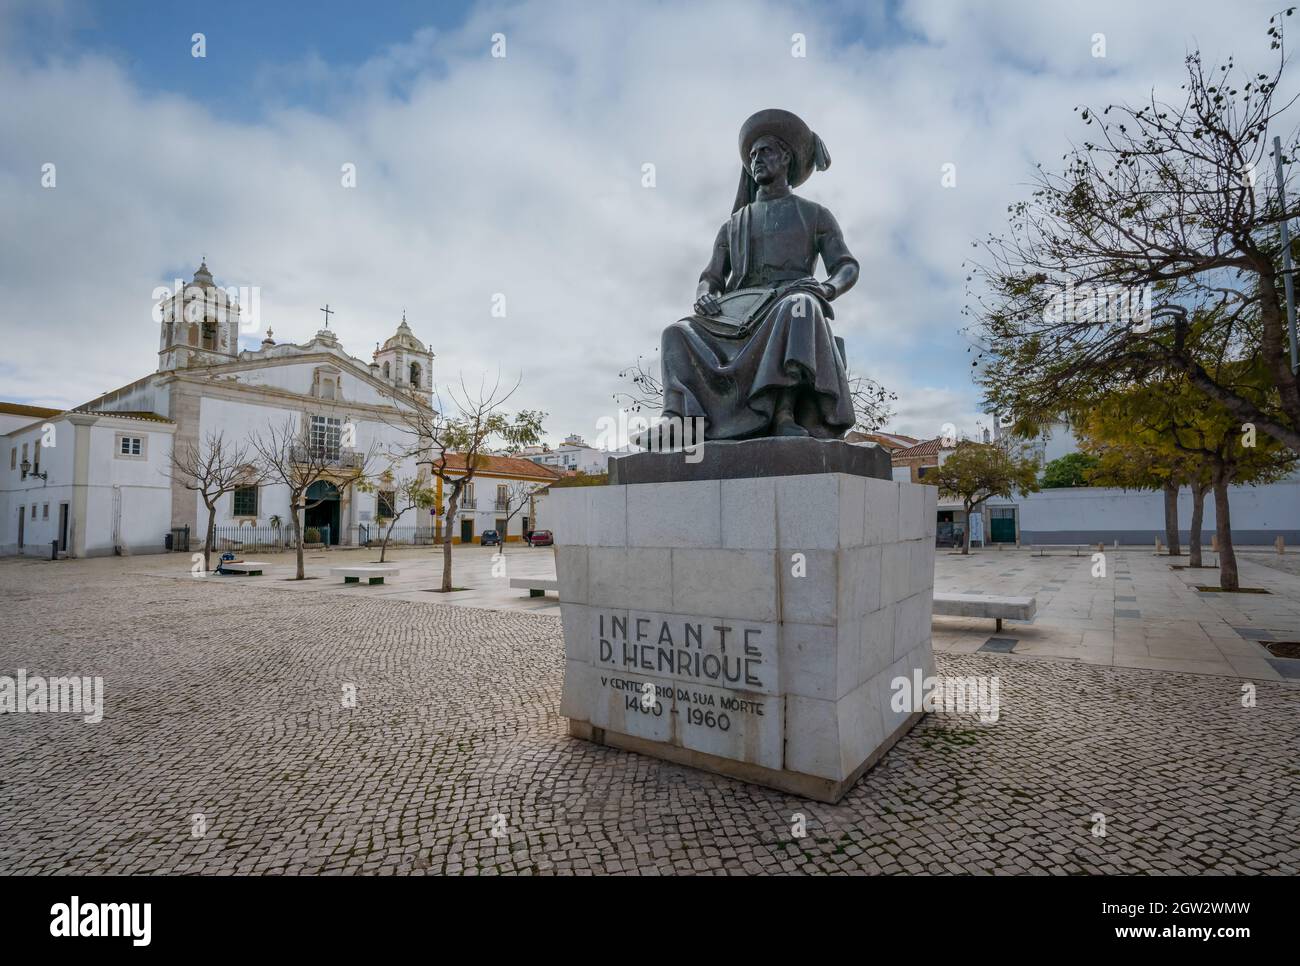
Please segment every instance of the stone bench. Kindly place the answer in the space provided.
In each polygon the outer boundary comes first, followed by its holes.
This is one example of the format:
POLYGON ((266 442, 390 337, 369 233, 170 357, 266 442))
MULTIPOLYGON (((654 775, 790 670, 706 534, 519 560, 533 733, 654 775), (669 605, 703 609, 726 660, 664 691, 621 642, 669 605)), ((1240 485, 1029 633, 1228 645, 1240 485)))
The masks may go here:
POLYGON ((1036 611, 1036 598, 965 594, 944 594, 934 593, 932 615, 995 619, 997 631, 1002 631, 1002 619, 1031 620, 1036 611))
POLYGON ((239 573, 249 576, 260 576, 269 564, 256 561, 221 561, 220 568, 223 572, 239 573))
POLYGON ((508 585, 512 588, 529 589, 529 597, 543 597, 547 591, 558 593, 558 579, 538 578, 511 578, 508 585))
POLYGON ((396 576, 400 574, 400 568, 393 565, 362 565, 364 566, 336 567, 330 569, 331 576, 342 576, 346 583, 357 583, 363 578, 368 578, 368 584, 383 584, 385 576, 396 576))

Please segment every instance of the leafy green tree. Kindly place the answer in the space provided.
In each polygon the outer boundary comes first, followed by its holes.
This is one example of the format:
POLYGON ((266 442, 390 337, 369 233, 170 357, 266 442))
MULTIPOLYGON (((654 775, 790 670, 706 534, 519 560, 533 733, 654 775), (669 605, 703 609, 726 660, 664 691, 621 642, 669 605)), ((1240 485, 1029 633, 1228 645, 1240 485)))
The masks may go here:
MULTIPOLYGON (((1207 489, 1214 494, 1221 590, 1239 590, 1239 575, 1231 529, 1229 490, 1230 485, 1257 485, 1281 480, 1294 466, 1297 457, 1287 447, 1248 424, 1241 424, 1227 407, 1207 399, 1188 380, 1176 378, 1167 381, 1142 383, 1096 401, 1091 420, 1085 423, 1085 439, 1092 431, 1126 440, 1128 446, 1147 449, 1158 471, 1181 477, 1202 497, 1207 489)), ((1264 398, 1270 393, 1267 374, 1256 365, 1228 364, 1218 367, 1216 376, 1242 397, 1257 399, 1260 406, 1268 405, 1264 398)), ((1199 567, 1199 504, 1193 512, 1192 535, 1197 544, 1192 564, 1199 567)))
MULTIPOLYGON (((1102 400, 1094 400, 1076 410, 1074 421, 1081 447, 1097 460, 1089 476, 1092 485, 1117 487, 1125 489, 1163 491, 1166 542, 1171 556, 1181 555, 1181 545, 1177 498, 1183 485, 1190 486, 1193 498, 1193 510, 1189 533, 1189 554, 1192 567, 1201 567, 1201 533, 1204 497, 1210 485, 1203 460, 1177 450, 1166 436, 1146 428, 1144 423, 1134 419, 1132 409, 1139 403, 1131 394, 1114 393, 1102 400)), ((1151 396, 1157 402, 1165 402, 1159 396, 1151 396)), ((1166 418, 1163 412, 1157 418, 1166 418)))
MULTIPOLYGON (((1294 468, 1297 454, 1275 438, 1259 433, 1253 424, 1242 424, 1227 406, 1205 400, 1197 389, 1187 384, 1177 400, 1170 401, 1171 413, 1168 432, 1173 445, 1181 452, 1203 458, 1214 498, 1220 573, 1220 589, 1227 591, 1239 590, 1239 574, 1232 537, 1229 498, 1229 485, 1261 485, 1282 479, 1294 468)), ((1242 398, 1258 398, 1270 392, 1266 373, 1256 366, 1228 366, 1220 369, 1219 378, 1242 398)))
MULTIPOLYGON (((933 470, 926 474, 926 483, 939 486, 940 491, 961 500, 968 519, 972 512, 992 497, 1010 498, 1015 492, 1024 495, 1039 490, 1038 467, 1034 459, 1012 451, 1000 444, 963 441, 933 470)), ((969 539, 962 545, 962 554, 969 553, 969 539)))
POLYGON ((1049 462, 1044 466, 1040 484, 1044 489, 1074 487, 1080 487, 1089 485, 1088 473, 1098 464, 1096 457, 1080 452, 1073 452, 1049 462))

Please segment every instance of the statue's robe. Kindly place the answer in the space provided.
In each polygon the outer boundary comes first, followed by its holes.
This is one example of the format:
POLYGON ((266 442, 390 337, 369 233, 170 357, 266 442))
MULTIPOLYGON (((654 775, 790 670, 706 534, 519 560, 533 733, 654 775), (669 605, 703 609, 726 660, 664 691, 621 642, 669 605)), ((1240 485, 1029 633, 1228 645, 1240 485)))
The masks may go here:
MULTIPOLYGON (((697 315, 680 320, 664 330, 661 347, 665 415, 705 419, 705 439, 744 439, 768 435, 781 390, 798 387, 794 417, 813 437, 841 438, 856 421, 844 361, 826 320, 835 316, 820 294, 798 289, 780 294, 742 333, 719 320, 697 315)), ((771 201, 754 201, 738 209, 718 233, 710 262, 701 276, 714 292, 728 293, 759 287, 778 289, 812 276, 819 255, 830 275, 846 262, 855 262, 830 211, 820 205, 791 194, 771 201)))

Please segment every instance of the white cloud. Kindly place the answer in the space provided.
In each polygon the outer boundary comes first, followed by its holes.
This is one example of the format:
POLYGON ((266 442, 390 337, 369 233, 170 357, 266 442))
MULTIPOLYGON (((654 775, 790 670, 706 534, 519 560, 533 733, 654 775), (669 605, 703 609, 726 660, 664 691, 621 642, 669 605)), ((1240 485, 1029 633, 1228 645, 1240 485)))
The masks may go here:
POLYGON ((456 32, 423 31, 350 70, 313 58, 265 69, 249 81, 268 107, 256 121, 218 118, 200 102, 138 90, 120 65, 102 58, 0 64, 0 85, 21 95, 0 100, 0 284, 1 398, 71 405, 148 373, 158 344, 148 298, 154 286, 191 272, 203 252, 222 284, 261 286, 263 315, 281 341, 309 339, 326 301, 339 311, 332 324, 349 350, 362 358, 394 329, 402 311, 437 354, 435 379, 490 369, 524 376, 518 404, 548 410, 551 436, 594 432, 595 420, 612 411, 617 369, 656 346, 661 328, 686 312, 716 229, 728 213, 739 165, 734 138, 741 120, 759 107, 782 106, 802 114, 826 140, 835 164, 800 190, 834 210, 863 268, 861 283, 836 308, 853 366, 899 392, 897 429, 932 436, 944 421, 972 430, 979 410, 959 325, 969 241, 1003 226, 1006 204, 1023 196, 1032 161, 1057 159, 1074 133, 1072 106, 1118 95, 1139 99, 1156 81, 1177 89, 1182 55, 1197 33, 1218 52, 1266 60, 1266 7, 1230 15, 1211 2, 1151 12, 1150 5, 1114 2, 1075 9, 1064 5, 906 4, 900 17, 920 39, 902 46, 842 43, 843 10, 748 3, 579 6, 532 3, 481 8, 456 32), (1108 57, 1101 63, 1087 52, 1094 31, 1107 33, 1108 57), (58 164, 58 189, 39 187, 40 164, 58 164), (505 32, 509 57, 489 58, 489 37, 505 32), (790 34, 808 35, 808 58, 790 57, 790 34), (357 164, 358 187, 340 187, 340 165, 357 164), (940 166, 957 164, 957 188, 940 187, 940 166), (641 188, 641 165, 656 164, 658 187, 641 188), (506 294, 508 318, 491 318, 491 297, 506 294), (290 107, 309 92, 324 110, 290 107))

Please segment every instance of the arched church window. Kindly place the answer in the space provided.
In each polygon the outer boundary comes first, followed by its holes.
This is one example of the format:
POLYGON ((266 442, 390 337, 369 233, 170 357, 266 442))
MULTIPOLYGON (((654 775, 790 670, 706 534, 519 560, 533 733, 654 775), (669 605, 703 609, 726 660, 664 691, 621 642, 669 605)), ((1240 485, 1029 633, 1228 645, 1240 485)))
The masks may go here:
POLYGON ((410 385, 414 388, 419 388, 421 384, 421 369, 418 363, 413 362, 410 366, 409 375, 409 379, 410 385))
POLYGON ((199 332, 197 324, 191 323, 189 327, 187 341, 189 346, 198 347, 199 332))
POLYGON ((383 376, 386 380, 390 378, 390 364, 386 361, 383 365, 383 376))

